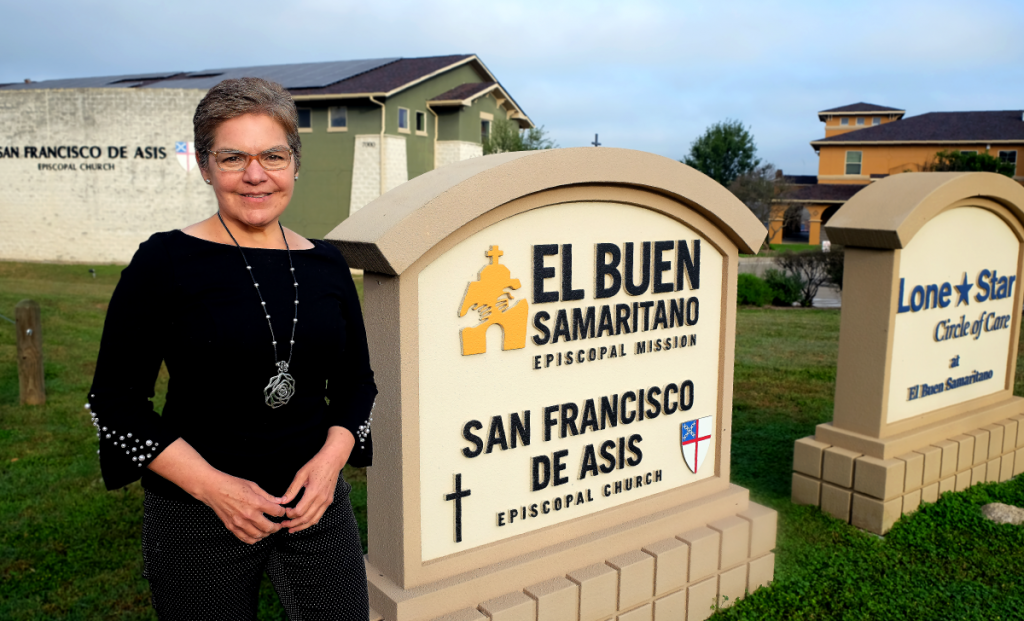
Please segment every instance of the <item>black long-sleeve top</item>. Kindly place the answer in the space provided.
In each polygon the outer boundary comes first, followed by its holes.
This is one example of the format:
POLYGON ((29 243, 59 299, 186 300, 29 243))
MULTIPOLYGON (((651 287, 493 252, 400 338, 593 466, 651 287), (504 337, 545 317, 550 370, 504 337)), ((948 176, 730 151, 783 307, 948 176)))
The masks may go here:
POLYGON ((372 458, 371 438, 366 434, 376 392, 357 293, 346 262, 338 250, 325 241, 314 241, 313 249, 292 251, 299 302, 294 351, 288 372, 295 378, 295 394, 286 405, 273 409, 264 402, 264 389, 277 371, 266 314, 270 314, 280 360, 287 360, 295 307, 295 289, 285 250, 245 248, 244 252, 266 303, 266 313, 237 247, 201 240, 177 230, 156 234, 142 244, 123 272, 108 307, 89 404, 99 434, 101 470, 108 490, 118 488, 141 478, 145 488, 165 497, 188 502, 195 501, 188 493, 145 467, 175 440, 182 437, 216 469, 254 482, 271 495, 283 495, 297 471, 323 447, 330 426, 343 426, 357 437, 349 463, 368 466, 372 458), (155 413, 151 399, 162 360, 171 374, 162 415, 155 413))

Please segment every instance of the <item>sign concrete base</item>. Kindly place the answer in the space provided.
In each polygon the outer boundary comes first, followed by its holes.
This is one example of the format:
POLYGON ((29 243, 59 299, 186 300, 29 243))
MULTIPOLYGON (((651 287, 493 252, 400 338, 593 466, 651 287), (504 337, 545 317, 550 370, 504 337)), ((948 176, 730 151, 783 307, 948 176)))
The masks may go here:
POLYGON ((510 621, 552 619, 598 620, 635 611, 656 611, 658 619, 702 619, 711 615, 713 605, 725 606, 773 580, 777 513, 750 501, 748 490, 732 484, 725 490, 600 533, 559 542, 544 550, 416 588, 403 589, 367 561, 371 607, 387 620, 414 621, 497 618, 497 610, 516 609, 499 617, 510 621), (689 610, 688 616, 676 615, 676 610, 689 610))
POLYGON ((914 512, 922 502, 936 502, 941 493, 962 490, 979 483, 1005 481, 1024 472, 1024 415, 1014 414, 1024 409, 1024 399, 1015 398, 1009 402, 984 409, 957 419, 883 440, 862 437, 821 424, 815 436, 797 440, 794 451, 792 498, 793 503, 818 506, 826 513, 873 533, 884 535, 900 517, 914 512), (893 456, 879 459, 878 454, 893 456))

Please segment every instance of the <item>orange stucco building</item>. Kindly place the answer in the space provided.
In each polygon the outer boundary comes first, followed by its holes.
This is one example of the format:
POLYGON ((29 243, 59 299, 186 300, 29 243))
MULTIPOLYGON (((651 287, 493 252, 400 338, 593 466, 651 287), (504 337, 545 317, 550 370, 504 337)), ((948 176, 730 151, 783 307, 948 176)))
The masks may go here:
POLYGON ((1015 180, 1024 184, 1024 164, 1018 163, 1018 153, 1024 154, 1024 111, 935 112, 904 118, 905 110, 865 103, 858 103, 818 112, 819 119, 824 123, 825 137, 810 143, 819 157, 818 176, 787 177, 791 188, 778 202, 770 224, 771 243, 782 243, 785 224, 784 214, 790 206, 803 206, 809 214, 808 243, 821 243, 821 226, 836 210, 865 185, 893 174, 919 171, 934 159, 938 152, 946 150, 985 153, 1016 165, 1015 180))

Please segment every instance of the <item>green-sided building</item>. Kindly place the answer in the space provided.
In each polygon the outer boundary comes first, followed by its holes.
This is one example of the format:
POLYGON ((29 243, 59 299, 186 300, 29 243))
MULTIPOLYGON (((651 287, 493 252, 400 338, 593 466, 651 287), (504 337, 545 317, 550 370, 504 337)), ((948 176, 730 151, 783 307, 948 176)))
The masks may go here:
POLYGON ((525 130, 534 124, 476 55, 456 55, 418 58, 392 58, 54 80, 0 85, 0 177, 6 178, 11 189, 0 201, 0 260, 128 261, 139 243, 154 231, 182 227, 208 216, 216 207, 212 194, 198 178, 193 160, 191 122, 196 104, 211 87, 224 79, 253 76, 277 81, 292 93, 298 105, 303 147, 302 170, 293 201, 281 220, 304 236, 319 238, 376 197, 413 177, 446 164, 482 155, 482 144, 495 120, 509 119, 525 130))

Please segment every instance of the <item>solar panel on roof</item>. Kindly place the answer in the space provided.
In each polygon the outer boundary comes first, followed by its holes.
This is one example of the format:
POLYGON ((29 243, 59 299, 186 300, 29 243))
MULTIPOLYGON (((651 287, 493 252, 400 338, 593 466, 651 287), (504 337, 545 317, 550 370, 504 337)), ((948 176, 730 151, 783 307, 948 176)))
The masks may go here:
POLYGON ((321 88, 397 61, 398 57, 390 58, 263 66, 222 69, 211 69, 189 73, 175 79, 166 79, 179 75, 183 72, 171 72, 49 80, 3 86, 3 90, 53 89, 71 88, 127 88, 141 86, 144 81, 159 80, 142 88, 184 88, 209 89, 224 79, 246 77, 258 77, 277 82, 288 89, 321 88))
POLYGON ((288 89, 321 88, 399 60, 398 58, 360 60, 294 64, 221 69, 211 69, 190 73, 180 78, 147 85, 142 88, 188 88, 207 89, 211 88, 222 80, 245 77, 257 77, 277 82, 288 89))
POLYGON ((18 83, 5 87, 4 90, 62 89, 69 88, 127 88, 136 85, 145 80, 165 79, 181 72, 165 72, 161 73, 138 74, 115 76, 91 77, 49 80, 27 83, 18 83))

